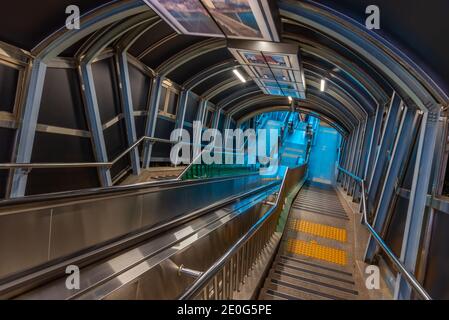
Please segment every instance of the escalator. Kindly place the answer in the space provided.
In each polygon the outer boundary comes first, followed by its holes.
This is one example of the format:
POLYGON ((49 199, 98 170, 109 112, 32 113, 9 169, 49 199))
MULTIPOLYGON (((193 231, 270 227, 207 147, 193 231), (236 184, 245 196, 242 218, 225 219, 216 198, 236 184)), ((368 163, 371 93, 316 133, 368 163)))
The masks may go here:
MULTIPOLYGON (((2 208, 2 249, 10 253, 11 259, 2 264, 0 279, 0 297, 14 299, 173 299, 179 296, 194 279, 188 269, 206 270, 243 235, 269 211, 284 185, 285 177, 266 178, 254 172, 246 174, 195 180, 175 180, 149 183, 131 186, 59 194, 43 197, 35 197, 7 202, 2 208), (66 287, 68 265, 79 268, 80 278, 79 289, 66 287), (17 234, 23 235, 18 241, 17 234)), ((266 240, 271 239, 271 233, 266 233, 266 240)), ((277 225, 272 225, 272 234, 277 225)))

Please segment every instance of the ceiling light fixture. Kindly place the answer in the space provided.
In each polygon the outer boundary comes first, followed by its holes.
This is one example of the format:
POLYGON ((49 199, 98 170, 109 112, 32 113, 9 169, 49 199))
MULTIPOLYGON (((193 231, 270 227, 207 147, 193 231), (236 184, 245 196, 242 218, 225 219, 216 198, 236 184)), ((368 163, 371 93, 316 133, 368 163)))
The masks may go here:
POLYGON ((246 83, 246 80, 240 72, 236 69, 234 69, 233 72, 239 79, 241 82, 246 83))
POLYGON ((326 81, 325 79, 321 79, 320 89, 323 93, 325 91, 326 87, 326 81))

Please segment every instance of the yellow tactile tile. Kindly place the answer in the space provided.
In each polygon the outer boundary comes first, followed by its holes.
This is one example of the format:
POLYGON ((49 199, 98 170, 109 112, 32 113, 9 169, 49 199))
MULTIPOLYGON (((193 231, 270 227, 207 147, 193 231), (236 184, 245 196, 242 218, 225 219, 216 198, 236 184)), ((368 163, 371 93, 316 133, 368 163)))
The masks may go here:
POLYGON ((345 229, 338 228, 326 225, 316 223, 304 220, 293 220, 291 226, 293 230, 310 234, 324 238, 335 240, 342 242, 347 242, 347 234, 345 229))
POLYGON ((307 242, 302 240, 294 239, 289 239, 287 245, 287 250, 292 253, 299 255, 302 255, 317 259, 322 260, 344 266, 347 265, 347 256, 345 251, 338 249, 321 245, 314 241, 307 242))

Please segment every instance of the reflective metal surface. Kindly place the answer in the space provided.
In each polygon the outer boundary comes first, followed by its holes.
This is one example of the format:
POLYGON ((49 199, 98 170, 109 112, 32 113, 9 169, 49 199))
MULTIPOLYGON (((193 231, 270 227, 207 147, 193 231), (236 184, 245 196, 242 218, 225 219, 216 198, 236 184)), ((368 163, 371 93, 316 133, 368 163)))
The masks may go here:
POLYGON ((366 196, 365 181, 361 178, 344 169, 340 167, 338 169, 353 180, 361 185, 362 210, 363 215, 362 222, 366 227, 377 243, 383 251, 393 263, 399 272, 405 279, 414 290, 418 293, 420 297, 426 300, 433 300, 423 287, 414 276, 406 269, 404 265, 395 255, 382 238, 374 229, 370 224, 367 217, 367 201, 366 196))
POLYGON ((225 200, 267 185, 271 182, 265 181, 256 175, 206 180, 201 181, 167 182, 122 188, 113 188, 109 191, 96 192, 79 193, 75 196, 50 196, 48 201, 44 201, 42 197, 36 197, 37 201, 26 200, 8 202, 8 204, 0 208, 0 262, 0 289, 19 273, 60 258, 102 245, 122 237, 144 230, 163 228, 174 223, 179 223, 186 219, 191 219, 216 205, 226 205, 225 200))
POLYGON ((235 202, 153 238, 146 242, 102 262, 81 269, 80 290, 68 290, 65 286, 65 274, 61 273, 62 278, 17 297, 21 299, 174 299, 193 281, 192 276, 179 272, 179 266, 183 265, 196 270, 205 270, 239 237, 247 231, 250 226, 268 209, 263 204, 263 200, 278 189, 278 185, 274 186, 246 199, 235 202))
POLYGON ((257 260, 262 250, 267 246, 269 241, 276 230, 281 212, 284 208, 285 201, 289 195, 305 176, 307 168, 304 164, 303 166, 292 169, 287 168, 284 174, 282 184, 278 192, 275 204, 260 217, 251 227, 248 231, 244 234, 206 271, 179 297, 180 300, 195 299, 200 299, 207 300, 212 299, 216 300, 221 299, 227 300, 233 298, 234 291, 239 290, 245 279, 248 274, 257 260))

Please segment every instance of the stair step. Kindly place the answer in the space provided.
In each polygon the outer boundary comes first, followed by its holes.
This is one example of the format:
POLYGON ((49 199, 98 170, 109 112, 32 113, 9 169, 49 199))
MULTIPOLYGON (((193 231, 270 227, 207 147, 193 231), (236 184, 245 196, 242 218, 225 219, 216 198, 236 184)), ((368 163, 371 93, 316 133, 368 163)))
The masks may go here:
POLYGON ((340 214, 336 214, 328 213, 321 212, 317 210, 302 208, 304 207, 292 206, 293 209, 301 210, 315 213, 319 214, 336 218, 345 220, 349 220, 349 218, 340 214))
POLYGON ((355 282, 351 279, 343 277, 339 277, 334 275, 327 274, 323 271, 319 272, 315 270, 311 270, 303 267, 294 266, 280 262, 274 266, 274 270, 281 272, 290 274, 306 278, 314 279, 318 281, 324 282, 338 286, 348 289, 354 290, 355 286, 355 282))
POLYGON ((356 290, 344 288, 327 282, 323 282, 316 279, 311 279, 303 277, 280 271, 272 270, 270 274, 271 279, 276 279, 280 281, 286 282, 291 284, 308 290, 312 290, 335 297, 337 300, 338 298, 345 299, 355 299, 358 297, 358 293, 356 290))
POLYGON ((290 281, 287 281, 274 278, 270 278, 271 285, 279 291, 281 291, 299 298, 299 299, 318 300, 345 300, 345 299, 317 290, 316 286, 311 288, 306 286, 302 286, 295 284, 290 281))
POLYGON ((352 280, 353 275, 350 271, 349 273, 346 268, 339 267, 335 265, 330 266, 323 263, 317 263, 308 261, 298 258, 295 256, 291 256, 283 254, 276 257, 275 262, 277 263, 279 262, 289 266, 297 267, 329 275, 333 275, 340 278, 348 280, 352 280))
POLYGON ((268 291, 269 290, 273 291, 279 294, 287 295, 292 298, 288 299, 291 300, 333 300, 333 299, 325 297, 321 295, 317 295, 312 292, 308 291, 300 290, 291 287, 282 283, 273 282, 272 280, 277 281, 273 279, 269 279, 266 284, 264 288, 268 291))
POLYGON ((299 300, 298 298, 291 296, 290 295, 275 291, 271 289, 263 289, 259 297, 259 300, 299 300))

